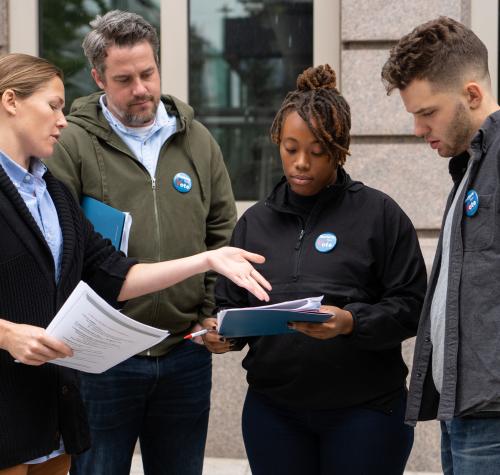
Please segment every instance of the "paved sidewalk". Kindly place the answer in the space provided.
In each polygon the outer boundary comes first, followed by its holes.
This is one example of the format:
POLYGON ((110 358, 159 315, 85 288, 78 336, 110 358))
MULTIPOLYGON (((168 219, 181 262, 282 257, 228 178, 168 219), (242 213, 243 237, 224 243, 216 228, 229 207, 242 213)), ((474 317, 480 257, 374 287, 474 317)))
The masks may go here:
MULTIPOLYGON (((247 460, 243 459, 215 458, 210 458, 205 458, 203 475, 251 475, 251 473, 247 460)), ((140 459, 140 454, 134 454, 132 466, 130 475, 143 475, 141 457, 140 459)), ((438 473, 424 472, 405 472, 405 475, 439 475, 438 473)))

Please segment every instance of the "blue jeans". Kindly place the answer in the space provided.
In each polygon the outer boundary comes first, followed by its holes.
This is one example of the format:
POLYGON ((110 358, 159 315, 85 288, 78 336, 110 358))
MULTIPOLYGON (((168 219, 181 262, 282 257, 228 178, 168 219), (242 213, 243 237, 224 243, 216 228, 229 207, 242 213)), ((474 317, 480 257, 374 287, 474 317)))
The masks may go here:
POLYGON ((405 396, 401 396, 391 414, 360 407, 331 410, 292 410, 278 406, 262 396, 249 390, 244 405, 242 422, 244 442, 253 475, 330 475, 334 474, 349 475, 402 475, 413 443, 413 428, 404 424, 405 396))
POLYGON ((442 437, 441 442, 441 454, 443 473, 447 475, 500 475, 500 418, 455 418, 450 421, 441 422, 442 437))
POLYGON ((145 475, 201 475, 202 471, 210 405, 211 377, 211 355, 204 346, 185 340, 163 357, 133 357, 101 374, 81 374, 81 392, 86 406, 91 430, 92 446, 90 450, 73 459, 71 475, 129 475, 134 448, 139 437, 145 475))

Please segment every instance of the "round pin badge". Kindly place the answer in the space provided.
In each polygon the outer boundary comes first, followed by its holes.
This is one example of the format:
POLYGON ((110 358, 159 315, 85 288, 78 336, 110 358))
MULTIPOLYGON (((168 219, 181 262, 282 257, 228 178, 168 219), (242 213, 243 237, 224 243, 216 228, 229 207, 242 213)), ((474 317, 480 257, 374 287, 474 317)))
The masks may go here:
POLYGON ((173 185, 176 190, 182 193, 186 193, 190 191, 192 187, 192 181, 189 175, 181 172, 176 174, 173 179, 173 185))
POLYGON ((315 247, 318 252, 325 253, 329 252, 335 248, 337 244, 337 236, 333 233, 321 233, 316 239, 315 243, 315 247))
POLYGON ((479 198, 477 192, 473 189, 471 189, 467 192, 466 197, 464 202, 465 212, 466 216, 471 217, 475 215, 477 213, 479 205, 479 198))

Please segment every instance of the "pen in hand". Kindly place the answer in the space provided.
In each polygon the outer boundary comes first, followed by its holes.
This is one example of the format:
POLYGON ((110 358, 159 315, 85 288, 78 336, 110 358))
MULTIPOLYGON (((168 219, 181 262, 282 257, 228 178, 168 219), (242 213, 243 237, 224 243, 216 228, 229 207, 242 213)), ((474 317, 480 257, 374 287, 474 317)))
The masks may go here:
POLYGON ((202 329, 204 330, 197 331, 184 336, 184 339, 191 339, 195 337, 204 335, 208 333, 209 332, 216 332, 216 330, 214 329, 202 329))

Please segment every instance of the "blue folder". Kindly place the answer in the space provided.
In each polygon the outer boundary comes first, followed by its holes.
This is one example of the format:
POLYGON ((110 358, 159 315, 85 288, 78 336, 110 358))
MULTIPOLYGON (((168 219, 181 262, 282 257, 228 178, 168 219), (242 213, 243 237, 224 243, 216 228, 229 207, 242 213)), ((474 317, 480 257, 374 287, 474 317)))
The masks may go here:
POLYGON ((257 307, 254 309, 233 309, 226 311, 218 330, 219 334, 228 337, 242 337, 272 335, 288 333, 295 333, 296 331, 288 328, 288 322, 314 322, 319 323, 327 321, 331 316, 331 314, 320 312, 312 312, 277 309, 260 309, 257 307))
POLYGON ((104 237, 110 239, 115 248, 118 250, 120 249, 125 221, 125 213, 110 206, 102 202, 88 196, 84 196, 81 201, 81 206, 84 213, 88 220, 92 222, 94 229, 104 237))

